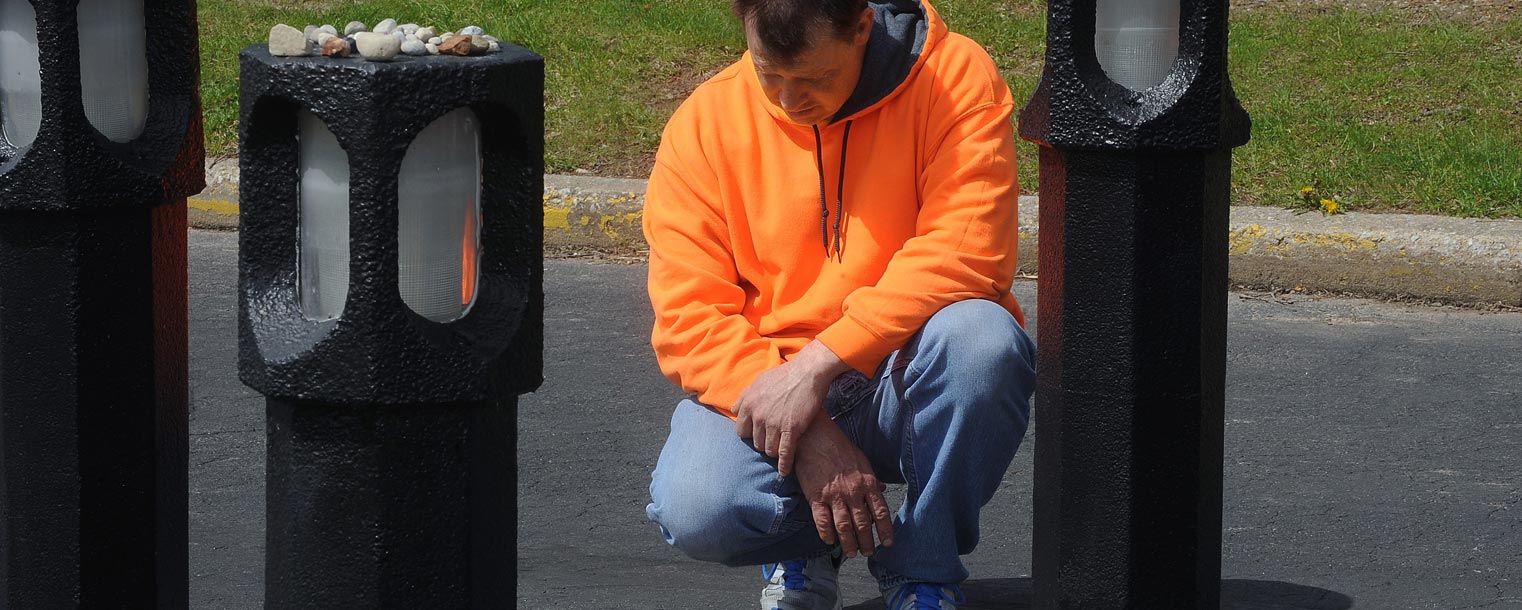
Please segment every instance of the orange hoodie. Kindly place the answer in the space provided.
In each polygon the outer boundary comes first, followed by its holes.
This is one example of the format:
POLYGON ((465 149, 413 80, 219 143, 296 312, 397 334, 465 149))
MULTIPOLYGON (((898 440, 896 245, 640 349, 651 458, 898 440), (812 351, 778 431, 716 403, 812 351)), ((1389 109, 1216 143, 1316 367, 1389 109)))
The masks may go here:
POLYGON ((678 109, 666 127, 646 195, 644 230, 650 249, 648 288, 656 319, 651 339, 663 373, 702 402, 732 416, 737 397, 760 373, 783 363, 816 338, 855 369, 872 376, 889 353, 903 346, 935 312, 954 302, 977 298, 997 301, 1023 323, 1021 309, 1009 292, 1016 263, 1018 193, 1010 91, 986 52, 972 40, 948 31, 933 8, 922 0, 871 2, 877 14, 860 83, 835 120, 818 130, 793 123, 763 93, 748 54, 701 86, 678 109))

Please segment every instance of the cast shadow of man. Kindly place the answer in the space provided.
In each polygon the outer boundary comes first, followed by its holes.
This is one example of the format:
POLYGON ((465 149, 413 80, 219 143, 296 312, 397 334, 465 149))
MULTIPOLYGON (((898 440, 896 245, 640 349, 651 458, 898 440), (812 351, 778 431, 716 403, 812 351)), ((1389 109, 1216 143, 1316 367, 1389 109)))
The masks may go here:
MULTIPOLYGON (((1319 588, 1276 581, 1230 579, 1222 581, 1221 610, 1353 610, 1355 601, 1347 595, 1319 588)), ((1027 610, 1031 608, 1032 584, 1029 578, 970 580, 961 586, 970 600, 961 610, 1027 610)), ((882 610, 884 606, 881 598, 846 608, 846 610, 882 610)))

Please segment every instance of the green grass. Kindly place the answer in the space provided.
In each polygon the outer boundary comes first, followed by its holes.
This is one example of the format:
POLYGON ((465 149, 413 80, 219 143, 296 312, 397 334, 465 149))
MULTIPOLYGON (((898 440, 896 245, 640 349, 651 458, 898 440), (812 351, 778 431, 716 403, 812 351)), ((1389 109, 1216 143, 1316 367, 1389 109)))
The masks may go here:
MULTIPOLYGON (((1234 16, 1231 47, 1233 84, 1254 120, 1253 141, 1235 152, 1234 191, 1239 203, 1295 206, 1301 187, 1313 184, 1354 210, 1399 211, 1485 217, 1522 217, 1522 21, 1456 22, 1343 9, 1238 11, 1234 16)), ((562 173, 582 168, 599 174, 640 176, 647 172, 665 120, 692 88, 743 52, 743 39, 725 0, 496 0, 487 3, 447 0, 200 0, 204 91, 209 151, 216 156, 236 153, 237 50, 264 39, 273 23, 338 25, 357 19, 372 24, 385 17, 452 28, 474 24, 547 57, 547 170, 562 173)), ((1028 99, 1039 75, 1044 37, 1043 0, 941 0, 935 4, 953 28, 985 44, 1019 100, 1028 99)), ((1021 142, 1021 180, 1027 191, 1036 191, 1036 148, 1021 142)))

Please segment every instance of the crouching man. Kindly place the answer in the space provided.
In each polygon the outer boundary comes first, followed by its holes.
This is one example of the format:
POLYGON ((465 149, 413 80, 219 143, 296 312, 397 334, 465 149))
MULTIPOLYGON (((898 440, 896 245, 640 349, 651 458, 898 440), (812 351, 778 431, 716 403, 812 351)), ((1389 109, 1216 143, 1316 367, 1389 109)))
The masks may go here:
POLYGON ((652 480, 648 514, 671 545, 694 558, 733 566, 764 565, 763 609, 826 610, 842 606, 836 575, 844 558, 865 555, 890 609, 951 608, 963 602, 958 585, 969 576, 960 559, 978 544, 980 511, 997 488, 1027 430, 1036 356, 1010 288, 1015 268, 1018 194, 1011 93, 989 57, 978 44, 949 30, 927 1, 915 0, 732 0, 750 49, 740 60, 698 88, 668 122, 648 188, 643 226, 650 247, 649 292, 655 312, 653 345, 663 372, 694 396, 678 404, 652 480), (883 483, 905 484, 908 499, 894 512, 883 499, 883 483))

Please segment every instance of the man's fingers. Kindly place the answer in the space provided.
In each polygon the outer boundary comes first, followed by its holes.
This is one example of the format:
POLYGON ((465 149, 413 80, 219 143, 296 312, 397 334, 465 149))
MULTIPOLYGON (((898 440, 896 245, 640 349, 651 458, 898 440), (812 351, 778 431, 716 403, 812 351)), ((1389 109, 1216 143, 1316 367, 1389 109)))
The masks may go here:
POLYGON ((784 429, 778 436, 778 447, 775 456, 778 460, 778 465, 779 473, 783 476, 787 476, 791 474, 793 463, 793 448, 794 442, 793 433, 789 430, 784 429))
POLYGON ((754 422, 751 434, 751 438, 752 444, 758 451, 765 452, 767 439, 767 429, 763 423, 758 420, 754 422))
POLYGON ((883 546, 892 546, 894 537, 891 512, 880 492, 869 492, 866 497, 876 526, 878 539, 883 546))
POLYGON ((818 502, 812 502, 811 507, 816 528, 821 538, 826 544, 832 545, 836 543, 836 539, 834 523, 831 510, 828 505, 818 502))
POLYGON ((748 410, 744 409, 742 405, 737 405, 736 410, 736 424, 735 429, 738 436, 742 438, 750 438, 753 429, 753 425, 748 410))
POLYGON ((850 507, 855 528, 855 534, 862 555, 870 557, 873 553, 876 545, 874 541, 872 532, 873 520, 866 507, 858 500, 850 507))
MULTIPOLYGON (((778 430, 772 429, 768 429, 764 451, 770 457, 776 458, 779 457, 779 448, 783 440, 782 435, 778 430)), ((784 471, 782 474, 786 474, 784 471)))
POLYGON ((858 550, 858 544, 850 512, 845 503, 837 499, 832 505, 832 509, 835 529, 839 542, 846 557, 854 557, 858 550))

